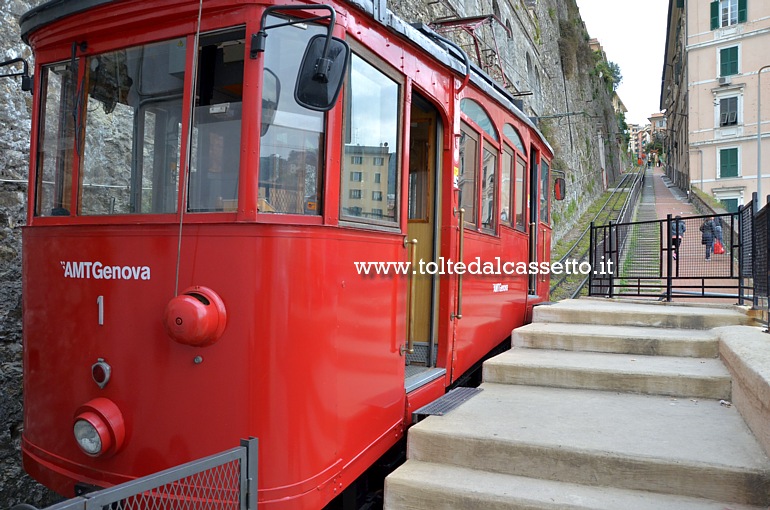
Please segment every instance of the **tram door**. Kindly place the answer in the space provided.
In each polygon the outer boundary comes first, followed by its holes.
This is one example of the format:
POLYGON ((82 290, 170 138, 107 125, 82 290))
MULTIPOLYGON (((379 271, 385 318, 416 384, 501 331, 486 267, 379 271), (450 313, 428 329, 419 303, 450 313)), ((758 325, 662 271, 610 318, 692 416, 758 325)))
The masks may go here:
MULTIPOLYGON (((439 154, 437 142, 440 138, 440 120, 434 107, 415 93, 413 97, 411 113, 408 191, 408 239, 417 239, 416 252, 413 264, 434 262, 438 260, 439 208, 440 203, 439 182, 436 178, 439 154)), ((436 317, 439 275, 420 274, 419 266, 414 268, 419 272, 410 276, 415 279, 409 306, 414 308, 410 314, 414 336, 414 352, 406 355, 406 366, 407 389, 410 378, 419 380, 435 366, 437 329, 436 317)))

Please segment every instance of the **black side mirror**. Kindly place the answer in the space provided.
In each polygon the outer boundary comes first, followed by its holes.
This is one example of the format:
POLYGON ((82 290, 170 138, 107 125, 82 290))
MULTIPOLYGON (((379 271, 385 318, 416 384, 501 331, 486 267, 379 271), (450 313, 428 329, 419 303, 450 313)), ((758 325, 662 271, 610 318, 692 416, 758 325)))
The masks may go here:
POLYGON ((6 67, 16 63, 22 63, 22 71, 15 71, 5 74, 0 75, 1 78, 20 76, 22 79, 21 85, 23 91, 30 92, 33 90, 33 77, 29 75, 29 66, 26 60, 19 58, 15 58, 0 63, 0 68, 6 67))
POLYGON ((334 107, 343 83, 350 58, 350 48, 346 42, 338 38, 319 34, 310 39, 300 66, 294 96, 297 103, 309 109, 319 111, 327 111, 334 107))
POLYGON ((263 77, 262 108, 262 117, 261 132, 260 136, 265 136, 270 126, 274 121, 280 97, 280 92, 281 86, 280 81, 277 75, 265 67, 263 77))
POLYGON ((555 179, 554 186, 554 198, 558 201, 562 201, 566 196, 566 182, 564 178, 559 177, 555 179))

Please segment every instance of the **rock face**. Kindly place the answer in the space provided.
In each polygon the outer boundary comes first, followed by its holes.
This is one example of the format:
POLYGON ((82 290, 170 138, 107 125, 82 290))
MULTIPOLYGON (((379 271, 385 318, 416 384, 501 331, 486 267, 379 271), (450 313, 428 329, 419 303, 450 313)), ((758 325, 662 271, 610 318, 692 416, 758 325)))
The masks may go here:
MULTIPOLYGON (((442 0, 438 2, 390 2, 390 8, 407 21, 429 23, 441 18, 491 15, 495 19, 475 30, 483 48, 497 48, 494 52, 482 52, 488 73, 500 80, 505 79, 509 89, 522 94, 524 112, 534 117, 556 153, 551 167, 567 176, 568 196, 562 203, 554 203, 554 240, 562 236, 591 202, 622 170, 623 163, 617 142, 619 131, 605 77, 596 71, 596 62, 574 0, 442 0)), ((0 450, 0 509, 22 502, 44 506, 56 500, 55 496, 23 473, 20 457, 22 420, 21 259, 21 228, 25 223, 28 167, 31 95, 21 91, 19 78, 0 79, 0 255, 0 450)), ((0 60, 31 56, 30 49, 20 42, 18 23, 19 16, 42 1, 26 0, 0 0, 0 60)), ((475 57, 476 53, 467 32, 445 32, 446 37, 453 38, 475 57)))
MULTIPOLYGON (((6 508, 23 501, 40 507, 57 501, 58 497, 26 475, 22 470, 20 449, 22 425, 22 345, 21 328, 22 324, 21 287, 21 228, 25 223, 29 149, 30 114, 32 102, 31 93, 21 91, 20 79, 15 78, 0 79, 0 389, 0 491, 0 507, 6 508)), ((30 59, 31 51, 20 39, 18 17, 39 2, 16 0, 1 0, 0 5, 0 60, 4 61, 19 57, 30 59)))
POLYGON ((574 0, 441 0, 433 2, 389 2, 389 7, 404 20, 429 24, 462 46, 473 61, 522 99, 524 112, 529 116, 538 118, 537 124, 556 152, 551 167, 558 176, 566 177, 567 195, 563 202, 553 202, 554 243, 567 232, 590 203, 630 165, 620 147, 623 136, 612 103, 612 86, 607 65, 600 60, 589 45, 589 37, 574 0), (460 19, 488 15, 488 21, 482 24, 465 23, 466 30, 449 28, 460 19), (476 42, 471 38, 468 31, 471 26, 476 42), (441 20, 450 20, 442 28, 441 20))

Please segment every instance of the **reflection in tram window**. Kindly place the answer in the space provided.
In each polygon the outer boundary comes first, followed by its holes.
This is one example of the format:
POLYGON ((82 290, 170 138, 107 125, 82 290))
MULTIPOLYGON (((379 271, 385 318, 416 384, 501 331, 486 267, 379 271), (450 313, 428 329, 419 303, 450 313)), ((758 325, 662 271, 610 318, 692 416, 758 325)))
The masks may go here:
POLYGON ((462 123, 461 127, 460 148, 460 166, 458 179, 459 195, 459 201, 460 207, 465 209, 465 222, 472 226, 476 226, 476 205, 477 201, 476 190, 476 178, 478 171, 478 153, 479 147, 478 136, 467 124, 462 123))
POLYGON ((73 68, 70 62, 43 67, 41 74, 43 86, 41 125, 39 129, 39 138, 37 146, 37 181, 35 214, 40 216, 59 215, 69 215, 71 207, 73 154, 75 146, 74 125, 75 85, 74 78, 77 74, 77 64, 73 68))
POLYGON ((129 48, 90 56, 83 61, 84 73, 71 72, 72 63, 57 64, 43 68, 44 106, 45 116, 41 128, 42 143, 38 145, 39 178, 36 215, 70 215, 73 211, 72 171, 75 160, 80 162, 78 198, 78 213, 84 215, 102 215, 144 213, 171 213, 176 211, 181 123, 181 107, 186 47, 183 39, 129 48))
POLYGON ((512 185, 511 179, 513 172, 513 164, 514 158, 511 149, 507 146, 505 146, 502 153, 502 169, 500 187, 501 185, 501 204, 500 221, 502 225, 511 226, 513 218, 513 197, 511 193, 512 185))
POLYGON ((192 140, 188 211, 193 212, 220 211, 235 211, 237 207, 241 130, 241 114, 245 47, 243 30, 203 34, 200 40, 198 60, 198 78, 192 140))
POLYGON ((550 194, 550 167, 548 162, 543 158, 541 165, 541 179, 540 202, 540 221, 544 223, 549 223, 550 220, 549 215, 549 210, 548 206, 550 194))
POLYGON ((493 148, 491 148, 485 143, 483 154, 481 188, 482 228, 493 232, 496 228, 496 185, 495 181, 497 162, 497 158, 493 148))
POLYGON ((345 140, 342 175, 353 173, 361 174, 359 180, 342 180, 341 206, 341 217, 355 221, 392 223, 396 221, 397 187, 397 149, 399 85, 383 73, 354 53, 350 65, 345 106, 345 140), (352 199, 352 193, 360 191, 362 199, 352 199))
MULTIPOLYGON (((267 38, 264 56, 262 134, 261 132, 258 207, 260 213, 275 213, 317 215, 321 214, 321 176, 319 172, 323 154, 324 128, 324 113, 306 109, 295 102, 293 96, 297 74, 297 64, 302 58, 309 39, 314 35, 325 32, 324 28, 311 24, 303 24, 272 29, 267 38)), ((272 25, 282 22, 281 18, 269 15, 267 24, 272 25)))
POLYGON ((86 60, 88 91, 85 134, 81 173, 81 214, 172 213, 176 211, 180 145, 182 100, 186 46, 182 39, 149 45, 92 56, 86 60))
POLYGON ((527 194, 525 164, 524 160, 522 158, 516 157, 515 178, 515 183, 514 190, 516 210, 515 215, 515 227, 521 231, 526 231, 527 194))

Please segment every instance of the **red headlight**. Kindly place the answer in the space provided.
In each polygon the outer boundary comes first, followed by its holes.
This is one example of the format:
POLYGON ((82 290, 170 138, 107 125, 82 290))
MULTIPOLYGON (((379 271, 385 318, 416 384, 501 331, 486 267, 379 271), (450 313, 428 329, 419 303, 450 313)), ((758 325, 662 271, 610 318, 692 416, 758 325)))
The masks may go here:
POLYGON ((98 457, 115 454, 121 447, 125 438, 125 426, 122 415, 118 407, 111 400, 104 398, 97 398, 86 403, 77 410, 73 426, 73 432, 78 445, 85 454, 94 457, 98 457))

